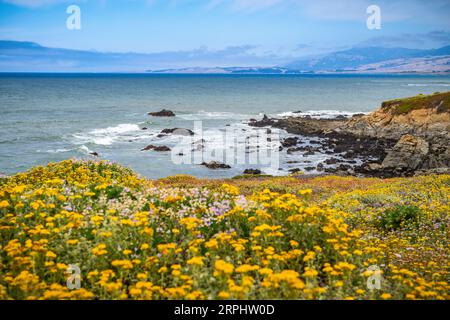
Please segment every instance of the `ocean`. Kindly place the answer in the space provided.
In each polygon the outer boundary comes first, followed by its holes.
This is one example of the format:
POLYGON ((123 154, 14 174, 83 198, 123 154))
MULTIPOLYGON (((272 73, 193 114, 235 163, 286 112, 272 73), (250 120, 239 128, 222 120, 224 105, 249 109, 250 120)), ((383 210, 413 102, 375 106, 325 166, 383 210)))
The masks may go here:
MULTIPOLYGON (((211 170, 199 163, 217 159, 217 154, 230 152, 230 146, 222 141, 226 131, 231 133, 235 140, 254 134, 255 129, 247 125, 249 118, 261 119, 264 114, 275 117, 291 115, 321 117, 328 117, 370 112, 378 108, 383 100, 450 90, 450 76, 438 75, 168 75, 146 74, 0 74, 0 173, 13 174, 35 166, 71 158, 93 159, 92 152, 97 152, 102 159, 120 163, 149 178, 158 178, 179 174, 188 174, 200 177, 231 177, 242 173, 244 169, 262 167, 266 173, 280 175, 289 174, 289 169, 315 165, 330 156, 323 154, 305 156, 298 154, 290 155, 283 151, 279 153, 280 163, 270 168, 264 165, 234 162, 230 160, 230 169, 211 170), (196 135, 189 137, 170 134, 161 136, 160 131, 166 128, 181 128, 193 130, 201 124, 203 136, 196 135), (149 144, 168 146, 175 150, 181 143, 185 151, 176 154, 172 152, 140 151, 149 144), (167 109, 176 113, 175 117, 152 117, 146 113, 167 109), (196 152, 200 156, 181 163, 177 157, 186 157, 188 152, 196 152)), ((282 138, 289 136, 286 132, 274 130, 273 134, 278 135, 282 138)), ((247 153, 256 152, 257 145, 246 146, 247 153)), ((265 148, 279 150, 275 140, 265 148)))

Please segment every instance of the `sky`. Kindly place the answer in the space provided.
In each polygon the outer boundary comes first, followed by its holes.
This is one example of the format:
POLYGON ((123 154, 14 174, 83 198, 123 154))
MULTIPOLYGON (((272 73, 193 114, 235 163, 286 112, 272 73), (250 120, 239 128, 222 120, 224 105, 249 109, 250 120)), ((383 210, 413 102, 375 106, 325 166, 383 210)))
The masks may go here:
POLYGON ((357 46, 376 46, 418 48, 422 49, 435 48, 450 44, 450 0, 244 0, 39 0, 0 0, 0 40, 33 41, 43 46, 104 52, 175 53, 187 55, 200 52, 207 52, 212 55, 234 54, 243 60, 253 58, 264 64, 277 64, 297 58, 346 49, 357 46), (80 7, 81 30, 68 30, 65 22, 69 16, 65 9, 74 3, 80 7), (366 11, 370 5, 378 5, 381 13, 381 29, 367 29, 366 21, 369 16, 366 11))

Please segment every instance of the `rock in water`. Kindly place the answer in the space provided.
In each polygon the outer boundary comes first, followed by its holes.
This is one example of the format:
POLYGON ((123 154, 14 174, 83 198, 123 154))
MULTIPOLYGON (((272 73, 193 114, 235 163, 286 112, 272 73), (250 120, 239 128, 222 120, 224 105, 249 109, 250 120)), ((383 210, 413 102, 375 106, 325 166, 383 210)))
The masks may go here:
POLYGON ((169 147, 165 146, 163 146, 149 145, 142 149, 141 150, 141 151, 145 151, 152 150, 160 152, 172 151, 171 150, 169 147))
POLYGON ((258 175, 261 174, 261 170, 257 169, 245 169, 243 173, 244 174, 254 175, 258 175))
POLYGON ((212 161, 208 163, 204 162, 200 164, 203 165, 210 169, 230 169, 231 167, 229 165, 214 161, 212 161))
POLYGON ((148 115, 160 117, 171 117, 175 116, 174 112, 173 112, 170 110, 163 109, 163 110, 156 112, 149 112, 148 115))
POLYGON ((251 119, 249 123, 250 126, 259 127, 271 126, 272 125, 276 122, 275 121, 274 119, 270 119, 266 114, 264 114, 263 119, 259 121, 255 120, 256 119, 251 119))
POLYGON ((179 128, 166 128, 161 131, 161 134, 172 134, 177 135, 190 136, 194 135, 194 133, 193 131, 189 129, 179 128))
POLYGON ((297 145, 298 143, 299 142, 297 137, 287 137, 289 138, 285 138, 282 142, 281 140, 281 145, 284 147, 291 147, 297 145))

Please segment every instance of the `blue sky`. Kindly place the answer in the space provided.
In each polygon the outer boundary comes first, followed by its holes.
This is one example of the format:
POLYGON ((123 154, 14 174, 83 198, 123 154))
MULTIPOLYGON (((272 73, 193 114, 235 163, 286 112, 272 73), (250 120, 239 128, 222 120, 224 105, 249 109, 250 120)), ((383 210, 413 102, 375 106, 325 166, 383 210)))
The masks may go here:
POLYGON ((450 44, 450 0, 345 0, 152 0, 69 0, 0 0, 0 39, 7 40, 33 41, 45 46, 108 52, 136 52, 145 53, 182 51, 186 54, 199 51, 222 52, 234 52, 239 55, 257 58, 264 62, 277 63, 299 57, 365 45, 399 46, 413 48, 431 48, 450 44), (66 29, 67 7, 71 4, 77 4, 81 10, 81 30, 70 30, 66 29), (381 10, 381 30, 370 30, 366 28, 367 6, 377 4, 381 10))

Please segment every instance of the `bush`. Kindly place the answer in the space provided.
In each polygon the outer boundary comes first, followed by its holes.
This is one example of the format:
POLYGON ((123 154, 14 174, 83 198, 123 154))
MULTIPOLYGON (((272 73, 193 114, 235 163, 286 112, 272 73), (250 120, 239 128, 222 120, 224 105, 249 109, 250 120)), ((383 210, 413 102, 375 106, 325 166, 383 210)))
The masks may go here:
POLYGON ((402 228, 407 225, 418 221, 418 218, 421 212, 417 206, 410 205, 404 206, 406 205, 398 205, 393 208, 388 208, 390 209, 385 210, 384 214, 379 222, 379 226, 383 229, 388 230, 396 230, 402 228))

